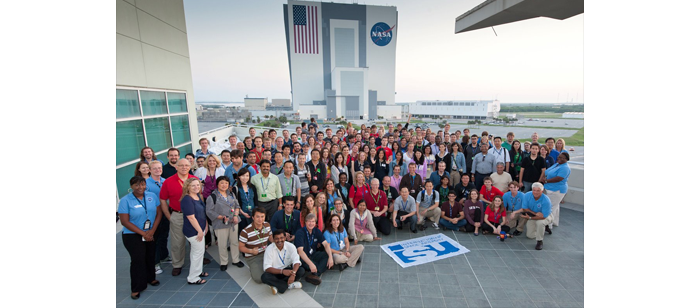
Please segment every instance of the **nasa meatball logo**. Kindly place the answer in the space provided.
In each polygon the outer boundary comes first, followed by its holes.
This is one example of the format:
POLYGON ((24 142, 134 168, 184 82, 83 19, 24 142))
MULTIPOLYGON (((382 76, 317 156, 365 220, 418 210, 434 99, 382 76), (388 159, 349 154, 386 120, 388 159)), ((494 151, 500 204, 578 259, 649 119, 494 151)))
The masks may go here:
POLYGON ((388 45, 391 41, 393 36, 393 30, 395 26, 389 27, 386 23, 378 22, 371 28, 370 35, 371 38, 374 43, 379 46, 384 46, 388 45))

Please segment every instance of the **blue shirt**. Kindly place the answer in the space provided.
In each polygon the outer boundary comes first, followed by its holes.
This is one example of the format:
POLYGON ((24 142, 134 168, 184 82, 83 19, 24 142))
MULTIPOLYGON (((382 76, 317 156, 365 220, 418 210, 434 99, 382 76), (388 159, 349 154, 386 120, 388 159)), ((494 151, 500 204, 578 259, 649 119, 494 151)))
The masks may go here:
POLYGON ((542 213, 544 218, 546 218, 550 215, 551 211, 551 202, 549 198, 544 193, 540 196, 539 200, 535 200, 531 190, 530 192, 526 193, 523 200, 522 207, 530 210, 537 213, 537 212, 542 213))
POLYGON ((340 246, 340 242, 344 243, 344 239, 347 237, 347 232, 344 228, 343 231, 339 233, 338 231, 331 233, 327 230, 324 232, 324 236, 325 240, 330 244, 331 249, 340 251, 341 250, 340 246))
POLYGON ((192 199, 189 195, 185 195, 181 201, 181 210, 183 214, 184 218, 183 229, 183 234, 187 237, 197 236, 197 231, 190 222, 187 216, 194 215, 199 225, 201 230, 204 231, 207 223, 206 218, 205 209, 205 205, 200 196, 200 200, 196 200, 192 199))
POLYGON ((560 156, 560 152, 554 149, 551 149, 550 152, 549 156, 553 158, 556 163, 556 159, 557 161, 559 154, 560 156))
POLYGON ((513 197, 511 192, 509 191, 502 196, 502 199, 504 203, 504 205, 507 211, 516 211, 521 209, 523 201, 525 194, 519 191, 517 193, 515 197, 513 197))
MULTIPOLYGON (((133 223, 135 226, 143 231, 148 231, 143 228, 147 219, 150 220, 151 230, 155 221, 158 206, 160 203, 157 196, 154 193, 146 191, 142 200, 137 199, 132 193, 127 195, 120 200, 118 208, 118 213, 123 214, 129 214, 129 222, 133 223)), ((128 234, 135 234, 135 232, 131 231, 124 227, 123 229, 123 233, 128 234)))
POLYGON ((201 157, 205 157, 205 158, 209 155, 217 155, 214 152, 208 149, 208 151, 207 153, 203 153, 201 149, 197 149, 195 153, 195 158, 201 157))
POLYGON ((151 177, 146 178, 147 191, 150 192, 154 193, 156 196, 160 196, 160 191, 163 184, 165 180, 165 178, 161 176, 159 182, 157 182, 151 177))
POLYGON ((239 170, 243 168, 247 168, 250 173, 250 178, 251 178, 257 174, 254 168, 244 163, 243 162, 240 169, 235 169, 233 165, 234 164, 229 165, 225 170, 224 175, 229 178, 230 183, 230 187, 236 186, 236 182, 233 176, 234 173, 237 174, 239 170))
POLYGON ((284 209, 275 212, 271 218, 270 223, 271 231, 273 232, 278 229, 284 230, 290 234, 295 235, 298 229, 301 228, 300 223, 300 211, 294 209, 291 217, 286 215, 284 209))
POLYGON ((242 187, 238 187, 241 203, 240 205, 242 210, 247 213, 247 214, 252 215, 252 209, 255 208, 254 201, 254 197, 255 193, 249 186, 247 195, 246 193, 242 187))
POLYGON ((545 183, 544 188, 549 191, 558 191, 563 194, 567 193, 568 187, 568 178, 571 172, 568 162, 560 165, 558 163, 545 170, 545 178, 550 179, 558 176, 563 178, 563 180, 558 182, 552 183, 545 183))
POLYGON ((305 252, 309 258, 314 251, 319 251, 323 250, 322 244, 325 240, 321 232, 318 227, 314 227, 312 234, 309 234, 308 229, 304 227, 297 230, 295 237, 294 243, 297 248, 302 247, 304 252, 305 252), (313 252, 311 252, 312 248, 313 252))

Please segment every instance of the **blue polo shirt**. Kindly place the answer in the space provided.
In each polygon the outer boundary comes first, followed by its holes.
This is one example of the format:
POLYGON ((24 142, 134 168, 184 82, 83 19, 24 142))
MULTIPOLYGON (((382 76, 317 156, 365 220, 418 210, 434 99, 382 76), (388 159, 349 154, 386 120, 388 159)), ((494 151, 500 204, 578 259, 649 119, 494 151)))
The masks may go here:
POLYGON ((551 202, 549 198, 544 193, 540 196, 539 200, 535 200, 531 190, 530 192, 526 193, 523 200, 522 208, 526 208, 532 211, 538 213, 536 212, 542 213, 544 218, 546 218, 550 215, 551 211, 551 202))
POLYGON ((545 183, 544 188, 549 191, 558 191, 564 195, 568 190, 568 178, 571 172, 568 162, 563 164, 555 164, 549 168, 545 170, 545 177, 548 179, 559 176, 563 178, 563 180, 555 183, 545 183))
MULTIPOLYGON (((151 221, 151 230, 156 219, 157 208, 160 203, 157 196, 154 193, 146 191, 144 194, 143 201, 138 199, 131 193, 122 198, 119 203, 118 209, 118 213, 123 214, 128 214, 130 222, 143 231, 148 231, 143 229, 145 223, 147 219, 151 221)), ((136 234, 124 227, 123 229, 123 233, 128 234, 136 234)))
POLYGON ((146 179, 147 191, 150 192, 154 193, 156 196, 160 196, 160 191, 163 184, 165 180, 165 178, 161 176, 160 181, 156 181, 151 177, 150 177, 146 179))
POLYGON ((236 181, 234 179, 233 174, 235 173, 237 174, 239 170, 243 168, 247 168, 250 173, 250 178, 257 174, 254 168, 253 168, 249 165, 245 163, 243 163, 240 169, 235 169, 233 165, 234 164, 229 165, 225 170, 225 171, 224 175, 229 178, 230 183, 230 187, 232 187, 236 185, 236 181))
POLYGON ((519 191, 517 193, 515 197, 513 197, 511 191, 507 191, 502 197, 504 204, 505 207, 507 211, 516 211, 521 209, 522 207, 523 200, 525 196, 525 194, 519 191))
POLYGON ((196 200, 192 199, 189 195, 185 195, 182 199, 180 204, 182 213, 184 217, 183 230, 183 234, 187 237, 197 236, 197 232, 187 217, 187 216, 194 215, 202 231, 204 231, 206 226, 207 220, 206 222, 205 206, 202 200, 196 200))
POLYGON ((340 242, 344 242, 344 240, 347 236, 347 232, 344 228, 342 232, 337 232, 330 233, 327 229, 324 233, 324 237, 325 239, 329 244, 331 248, 331 249, 340 251, 341 250, 340 246, 340 242))
POLYGON ((302 247, 304 252, 310 257, 312 253, 310 250, 313 248, 313 252, 319 251, 324 251, 322 244, 325 240, 323 235, 321 231, 316 226, 310 235, 306 226, 298 229, 295 235, 294 243, 297 248, 302 247))

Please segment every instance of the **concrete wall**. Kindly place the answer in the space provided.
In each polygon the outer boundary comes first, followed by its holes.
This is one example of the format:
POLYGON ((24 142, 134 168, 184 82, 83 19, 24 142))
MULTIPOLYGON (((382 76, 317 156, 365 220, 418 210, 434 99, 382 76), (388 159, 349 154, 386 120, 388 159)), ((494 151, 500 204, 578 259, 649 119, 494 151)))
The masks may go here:
POLYGON ((190 125, 190 134, 193 138, 198 136, 195 102, 193 89, 183 1, 171 0, 128 1, 116 0, 116 86, 123 86, 169 90, 185 91, 187 100, 190 125))
POLYGON ((251 111, 256 110, 265 110, 268 102, 267 98, 244 98, 244 108, 251 111))

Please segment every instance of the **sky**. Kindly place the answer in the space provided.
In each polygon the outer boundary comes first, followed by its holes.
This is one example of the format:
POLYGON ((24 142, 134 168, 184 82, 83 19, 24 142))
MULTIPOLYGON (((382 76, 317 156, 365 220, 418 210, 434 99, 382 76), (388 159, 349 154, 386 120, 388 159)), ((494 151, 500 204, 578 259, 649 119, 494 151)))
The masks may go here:
MULTIPOLYGON (((398 11, 396 65, 396 102, 413 102, 417 100, 484 100, 497 99, 502 103, 539 103, 584 102, 583 91, 583 13, 565 20, 538 18, 458 34, 454 34, 455 18, 479 4, 484 0, 434 0, 429 2, 414 0, 359 1, 359 4, 396 6, 398 11)), ((241 1, 206 1, 184 0, 195 101, 216 101, 242 102, 244 97, 292 98, 283 17, 283 6, 287 0, 241 1)), ((352 3, 348 0, 335 3, 352 3)))

